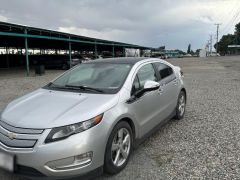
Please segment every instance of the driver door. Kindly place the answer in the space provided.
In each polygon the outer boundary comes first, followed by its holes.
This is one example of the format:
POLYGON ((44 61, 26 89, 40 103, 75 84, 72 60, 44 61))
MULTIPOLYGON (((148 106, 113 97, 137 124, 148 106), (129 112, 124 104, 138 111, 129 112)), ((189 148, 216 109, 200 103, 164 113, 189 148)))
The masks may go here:
MULTIPOLYGON (((140 128, 140 135, 141 137, 145 135, 147 133, 161 121, 160 117, 159 116, 159 92, 160 91, 156 90, 154 91, 146 92, 140 97, 136 99, 132 102, 129 105, 129 107, 134 114, 136 118, 138 121, 140 128)), ((152 64, 150 63, 142 66, 138 71, 135 77, 133 82, 131 95, 133 96, 136 93, 144 88, 144 85, 147 80, 157 81, 157 79, 158 79, 152 64)))

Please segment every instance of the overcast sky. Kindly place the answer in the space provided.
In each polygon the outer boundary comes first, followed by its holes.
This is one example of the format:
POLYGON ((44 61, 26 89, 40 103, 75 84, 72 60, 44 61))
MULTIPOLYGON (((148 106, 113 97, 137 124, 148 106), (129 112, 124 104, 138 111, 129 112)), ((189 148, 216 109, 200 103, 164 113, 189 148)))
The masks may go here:
POLYGON ((67 32, 87 36, 112 40, 154 47, 165 45, 167 49, 181 49, 186 51, 188 44, 191 44, 193 49, 203 48, 209 38, 209 34, 216 35, 216 27, 213 23, 223 23, 220 27, 220 34, 231 32, 232 34, 234 24, 240 20, 240 0, 0 0, 0 21, 15 23, 67 32))

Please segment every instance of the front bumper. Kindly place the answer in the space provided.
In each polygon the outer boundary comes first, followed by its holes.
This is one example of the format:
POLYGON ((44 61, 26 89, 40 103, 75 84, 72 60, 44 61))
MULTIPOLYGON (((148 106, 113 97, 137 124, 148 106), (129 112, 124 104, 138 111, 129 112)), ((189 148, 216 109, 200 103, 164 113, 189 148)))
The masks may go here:
POLYGON ((36 173, 36 170, 29 168, 29 169, 26 167, 21 167, 21 170, 17 171, 16 174, 20 177, 27 180, 64 180, 77 180, 82 179, 87 180, 95 178, 99 176, 103 173, 103 167, 100 167, 96 169, 80 175, 64 176, 52 177, 46 176, 42 174, 39 174, 39 172, 36 173))
POLYGON ((30 168, 39 172, 32 176, 38 175, 37 174, 49 177, 69 177, 82 175, 100 168, 104 163, 104 159, 105 149, 107 138, 107 133, 101 123, 94 127, 78 134, 76 134, 64 140, 59 141, 46 144, 44 142, 50 130, 45 130, 38 141, 36 145, 32 149, 14 148, 10 148, 0 143, 0 149, 9 153, 16 155, 16 159, 17 167, 16 172, 22 174, 21 169, 30 168), (88 153, 88 152, 92 152, 91 162, 83 165, 71 168, 71 163, 73 163, 75 155, 77 156, 88 153), (64 169, 52 168, 55 167, 64 167, 70 165, 70 168, 64 169))

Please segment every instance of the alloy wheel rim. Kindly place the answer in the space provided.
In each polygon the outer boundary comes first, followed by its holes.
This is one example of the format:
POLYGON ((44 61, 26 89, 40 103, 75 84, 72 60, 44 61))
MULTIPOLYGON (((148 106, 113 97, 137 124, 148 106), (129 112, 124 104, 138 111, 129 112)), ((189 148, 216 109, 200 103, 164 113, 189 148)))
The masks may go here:
POLYGON ((183 94, 179 99, 179 104, 178 108, 180 115, 180 116, 184 116, 183 115, 185 111, 185 98, 183 94))
POLYGON ((118 131, 115 135, 112 144, 111 151, 112 161, 115 166, 119 167, 123 165, 126 161, 128 157, 130 152, 131 140, 130 134, 128 130, 126 128, 122 128, 118 130, 118 131))

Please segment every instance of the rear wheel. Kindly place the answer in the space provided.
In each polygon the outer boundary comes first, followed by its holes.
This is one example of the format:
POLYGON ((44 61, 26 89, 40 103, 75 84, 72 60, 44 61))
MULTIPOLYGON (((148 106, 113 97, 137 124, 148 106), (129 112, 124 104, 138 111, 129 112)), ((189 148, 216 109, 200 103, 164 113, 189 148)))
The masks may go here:
POLYGON ((178 98, 178 101, 176 109, 176 114, 175 119, 179 120, 183 118, 185 113, 186 107, 186 95, 184 91, 181 91, 178 98))
POLYGON ((127 122, 123 121, 122 121, 115 126, 109 138, 107 143, 105 155, 104 170, 106 173, 113 174, 119 173, 127 164, 132 150, 132 146, 133 142, 132 132, 131 128, 127 122))

